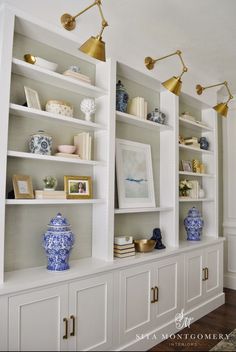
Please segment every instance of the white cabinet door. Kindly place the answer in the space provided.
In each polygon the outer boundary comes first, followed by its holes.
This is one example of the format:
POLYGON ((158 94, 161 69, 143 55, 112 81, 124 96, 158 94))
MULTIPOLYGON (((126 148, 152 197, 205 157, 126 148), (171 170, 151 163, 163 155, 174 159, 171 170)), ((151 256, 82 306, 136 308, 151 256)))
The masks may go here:
POLYGON ((183 306, 183 302, 181 293, 181 289, 183 289, 183 256, 177 256, 175 257, 171 257, 165 260, 161 260, 155 264, 155 275, 154 286, 156 286, 156 292, 158 293, 157 302, 153 305, 155 312, 155 317, 156 325, 160 326, 172 320, 176 313, 180 313, 183 306))
POLYGON ((63 339, 63 335, 65 334, 65 326, 63 320, 63 318, 68 316, 68 289, 67 285, 63 285, 50 288, 44 289, 14 296, 9 298, 9 351, 54 351, 67 350, 67 340, 63 339))
POLYGON ((223 290, 223 246, 221 245, 217 245, 207 248, 205 251, 205 266, 207 269, 208 278, 205 282, 205 294, 206 298, 210 298, 216 296, 214 295, 220 294, 223 290))
POLYGON ((151 264, 147 264, 120 271, 120 299, 119 303, 120 317, 120 342, 123 343, 131 341, 136 339, 136 334, 143 334, 148 332, 151 330, 153 318, 151 312, 152 289, 153 265, 151 264))
POLYGON ((203 279, 204 257, 204 250, 199 250, 193 251, 185 255, 185 311, 195 306, 203 301, 203 279))
POLYGON ((109 350, 112 344, 113 294, 113 274, 107 274, 99 277, 79 281, 69 284, 69 306, 70 328, 69 349, 74 351, 91 350, 109 350), (74 337, 73 334, 73 322, 74 324, 74 337))

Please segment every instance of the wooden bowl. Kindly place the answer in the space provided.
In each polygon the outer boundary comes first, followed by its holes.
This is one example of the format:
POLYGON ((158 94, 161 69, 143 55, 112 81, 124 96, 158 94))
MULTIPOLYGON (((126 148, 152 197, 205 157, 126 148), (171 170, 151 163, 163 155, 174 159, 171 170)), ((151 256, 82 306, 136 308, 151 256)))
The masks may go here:
POLYGON ((134 240, 135 247, 136 251, 141 252, 151 252, 154 248, 156 244, 156 241, 154 240, 143 239, 139 240, 134 240))

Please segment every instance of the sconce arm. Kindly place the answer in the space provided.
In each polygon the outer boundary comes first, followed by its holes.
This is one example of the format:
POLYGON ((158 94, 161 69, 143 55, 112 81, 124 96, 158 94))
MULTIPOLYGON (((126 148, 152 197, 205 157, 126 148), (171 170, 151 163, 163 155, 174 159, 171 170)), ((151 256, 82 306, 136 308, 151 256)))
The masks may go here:
POLYGON ((202 91, 206 89, 219 86, 224 85, 226 88, 229 95, 229 97, 226 103, 227 103, 234 98, 233 97, 233 96, 229 88, 228 83, 229 82, 225 81, 224 82, 217 84, 204 87, 200 87, 202 88, 202 91))

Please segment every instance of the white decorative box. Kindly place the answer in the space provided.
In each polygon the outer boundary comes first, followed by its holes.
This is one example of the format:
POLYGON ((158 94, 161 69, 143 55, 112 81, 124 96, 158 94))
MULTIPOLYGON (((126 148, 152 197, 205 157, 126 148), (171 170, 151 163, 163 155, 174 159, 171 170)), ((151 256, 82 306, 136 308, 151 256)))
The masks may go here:
POLYGON ((69 117, 73 117, 73 107, 68 103, 62 101, 54 100, 49 100, 46 104, 46 108, 45 106, 46 111, 51 113, 58 114, 69 117))
POLYGON ((120 245, 132 244, 133 242, 133 237, 131 236, 115 236, 114 241, 115 244, 120 245))

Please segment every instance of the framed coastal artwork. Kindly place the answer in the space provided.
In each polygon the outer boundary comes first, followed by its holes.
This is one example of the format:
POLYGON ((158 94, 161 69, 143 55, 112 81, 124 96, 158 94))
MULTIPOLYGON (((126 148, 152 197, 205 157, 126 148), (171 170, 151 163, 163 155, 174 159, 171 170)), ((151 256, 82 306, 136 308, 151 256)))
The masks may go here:
POLYGON ((117 180, 118 196, 119 208, 132 208, 151 207, 155 207, 155 200, 152 165, 151 150, 151 146, 149 145, 120 139, 116 139, 116 170, 117 180))

